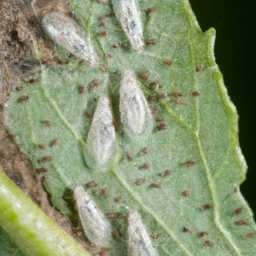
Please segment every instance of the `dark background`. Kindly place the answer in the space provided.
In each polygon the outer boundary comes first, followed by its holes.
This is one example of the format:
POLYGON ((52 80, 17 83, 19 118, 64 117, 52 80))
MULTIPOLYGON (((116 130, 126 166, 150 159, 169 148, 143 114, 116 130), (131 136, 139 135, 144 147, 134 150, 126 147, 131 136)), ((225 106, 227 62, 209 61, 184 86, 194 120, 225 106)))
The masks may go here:
POLYGON ((241 187, 242 192, 255 214, 256 212, 256 121, 256 85, 255 81, 256 75, 256 58, 255 53, 256 43, 254 39, 256 32, 256 4, 254 0, 240 1, 242 0, 190 0, 192 8, 203 31, 207 30, 211 27, 215 27, 217 34, 216 38, 215 51, 216 61, 224 77, 224 81, 231 99, 237 108, 239 116, 239 134, 240 144, 248 165, 248 170, 247 177, 241 187))

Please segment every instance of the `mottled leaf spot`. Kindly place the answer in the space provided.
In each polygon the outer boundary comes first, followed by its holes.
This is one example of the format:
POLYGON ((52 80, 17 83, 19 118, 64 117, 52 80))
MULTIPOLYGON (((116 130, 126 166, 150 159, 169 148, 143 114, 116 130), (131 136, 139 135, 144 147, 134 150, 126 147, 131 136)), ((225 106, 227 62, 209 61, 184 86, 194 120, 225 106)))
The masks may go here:
POLYGON ((29 96, 24 96, 17 99, 18 104, 19 103, 24 102, 28 102, 29 100, 29 96))
POLYGON ((186 226, 186 227, 183 228, 183 232, 188 233, 193 233, 193 230, 190 228, 186 226))
POLYGON ((140 185, 145 182, 145 178, 140 178, 138 179, 137 179, 135 183, 136 185, 140 185))

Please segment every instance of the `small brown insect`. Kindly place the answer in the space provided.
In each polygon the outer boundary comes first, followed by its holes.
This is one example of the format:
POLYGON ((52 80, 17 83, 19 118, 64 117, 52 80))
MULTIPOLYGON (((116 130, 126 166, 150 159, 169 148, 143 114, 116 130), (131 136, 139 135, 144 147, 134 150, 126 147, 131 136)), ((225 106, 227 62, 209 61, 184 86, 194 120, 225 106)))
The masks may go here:
POLYGON ((125 200, 121 197, 123 196, 118 196, 120 197, 115 197, 114 200, 115 201, 119 203, 125 203, 125 200))
POLYGON ((196 67, 196 72, 199 72, 204 70, 205 69, 205 65, 204 64, 200 64, 202 65, 196 67))
POLYGON ((108 72, 107 71, 106 65, 105 67, 103 64, 101 64, 99 70, 104 73, 108 72))
POLYGON ((132 161, 133 159, 133 155, 132 151, 128 151, 127 154, 128 161, 132 161))
POLYGON ((177 97, 181 97, 182 95, 182 93, 178 92, 174 92, 173 91, 172 96, 177 97))
POLYGON ((188 227, 184 227, 183 230, 183 232, 188 233, 193 233, 193 230, 192 229, 188 227))
POLYGON ((109 1, 107 0, 96 0, 99 2, 97 3, 104 4, 108 4, 109 1))
POLYGON ((145 178, 140 178, 136 180, 135 184, 137 185, 141 185, 143 182, 144 184, 145 178))
POLYGON ((92 114, 87 111, 86 110, 85 115, 88 119, 92 121, 92 114))
POLYGON ((31 79, 26 82, 31 83, 33 84, 38 82, 38 78, 36 79, 31 79))
POLYGON ((184 163, 184 164, 188 166, 186 167, 190 167, 195 165, 197 163, 193 160, 189 160, 184 163))
POLYGON ((41 120, 41 123, 47 126, 51 127, 53 124, 51 121, 47 120, 43 120, 42 122, 41 120))
POLYGON ((149 14, 152 13, 156 11, 156 8, 154 7, 150 7, 152 8, 148 8, 148 10, 147 10, 149 14))
POLYGON ((152 115, 154 115, 159 111, 156 109, 152 109, 151 111, 152 115))
POLYGON ((98 36, 101 37, 106 37, 108 35, 108 31, 106 31, 98 33, 98 36))
POLYGON ((111 213, 106 213, 107 218, 110 219, 116 219, 118 214, 119 213, 113 212, 111 213))
POLYGON ((10 136, 12 139, 16 139, 17 137, 17 135, 15 134, 10 134, 10 136))
POLYGON ((151 237, 155 239, 157 239, 159 237, 159 233, 157 232, 152 232, 151 237))
POLYGON ((109 256, 110 254, 110 250, 107 248, 103 247, 101 251, 100 253, 99 251, 99 256, 109 256))
POLYGON ((153 90, 160 88, 158 87, 162 87, 161 86, 159 82, 154 81, 150 83, 150 85, 151 89, 155 89, 153 90))
POLYGON ((200 96, 200 93, 197 91, 193 92, 190 94, 194 97, 196 97, 200 96))
POLYGON ((203 209, 206 210, 212 209, 213 207, 213 206, 209 204, 205 204, 204 206, 203 204, 203 209))
POLYGON ((59 142, 59 140, 57 138, 53 140, 50 142, 50 147, 52 147, 58 144, 59 142))
POLYGON ((163 178, 164 176, 164 178, 170 175, 171 173, 171 171, 170 170, 166 170, 162 175, 163 178))
POLYGON ((86 185, 88 188, 97 187, 98 186, 98 182, 94 180, 91 181, 86 184, 86 185))
POLYGON ((240 220, 235 222, 236 224, 236 225, 240 226, 244 225, 248 225, 248 221, 243 220, 240 220))
POLYGON ((102 22, 98 25, 101 27, 106 27, 106 24, 103 22, 102 22))
POLYGON ((156 94, 156 97, 158 100, 163 99, 167 96, 167 93, 164 92, 160 92, 156 94))
POLYGON ((114 13, 111 13, 107 14, 98 18, 99 20, 103 20, 107 18, 111 18, 115 16, 115 14, 114 13))
POLYGON ((46 156, 42 158, 42 161, 45 162, 50 162, 54 159, 50 156, 46 156))
POLYGON ((144 73, 141 75, 142 80, 143 79, 144 80, 148 80, 148 78, 149 78, 151 73, 148 71, 144 73))
POLYGON ((97 191, 93 192, 94 195, 101 195, 108 196, 109 193, 106 188, 103 188, 97 191))
POLYGON ((161 188, 161 184, 153 183, 152 184, 151 182, 150 187, 157 188, 161 188))
POLYGON ((141 152, 140 155, 142 156, 149 153, 150 152, 150 148, 149 147, 145 147, 141 152))
POLYGON ((159 131, 164 130, 168 128, 168 125, 163 123, 161 125, 160 123, 157 127, 158 132, 159 131))
POLYGON ((40 144, 39 143, 38 147, 43 150, 47 149, 46 148, 44 145, 40 144))
POLYGON ((112 231, 111 234, 113 237, 120 237, 122 235, 120 233, 116 231, 112 231))
POLYGON ((52 175, 50 174, 46 175, 45 175, 41 177, 42 181, 44 181, 48 179, 51 179, 52 177, 52 175))
POLYGON ((204 231, 202 232, 198 232, 198 237, 201 238, 207 235, 209 235, 209 233, 204 231))
POLYGON ((92 85, 92 89, 95 90, 97 89, 100 83, 100 80, 96 79, 96 81, 95 79, 92 85))
POLYGON ((148 45, 156 44, 156 39, 148 39, 146 42, 147 46, 148 45))
POLYGON ((107 54, 107 56, 110 60, 112 57, 112 55, 111 54, 107 54))
POLYGON ((48 172, 48 169, 44 167, 36 169, 36 171, 38 174, 48 172))
POLYGON ((147 163, 143 164, 145 165, 139 167, 139 169, 147 169, 151 166, 147 163))
POLYGON ((186 190, 182 192, 182 195, 185 196, 190 195, 192 192, 188 190, 186 190))
POLYGON ((86 90, 85 86, 80 86, 79 89, 80 94, 81 94, 85 95, 87 91, 86 90))
POLYGON ((24 102, 28 102, 29 98, 29 96, 24 96, 22 97, 21 97, 18 99, 17 100, 18 103, 24 102))
POLYGON ((122 45, 121 41, 120 43, 116 43, 112 45, 113 48, 120 49, 122 45))
POLYGON ((178 105, 187 105, 187 103, 183 101, 182 101, 180 97, 176 97, 174 101, 175 104, 178 105))
POLYGON ((234 191, 237 192, 238 192, 238 187, 236 186, 234 186, 234 191))
POLYGON ((22 86, 18 86, 20 87, 16 87, 16 91, 23 91, 24 89, 24 87, 22 86))
POLYGON ((164 61, 164 65, 165 64, 170 67, 173 65, 173 61, 169 60, 165 60, 167 61, 164 61))
POLYGON ((255 233, 253 232, 249 232, 251 233, 247 233, 245 236, 246 238, 250 238, 255 236, 255 233))
POLYGON ((163 117, 160 117, 156 118, 156 121, 158 122, 163 121, 163 117))
POLYGON ((210 240, 206 240, 204 244, 204 245, 208 247, 212 247, 213 245, 213 244, 210 240))
POLYGON ((245 209, 241 207, 241 208, 236 209, 233 213, 233 215, 236 215, 241 213, 241 212, 245 209))

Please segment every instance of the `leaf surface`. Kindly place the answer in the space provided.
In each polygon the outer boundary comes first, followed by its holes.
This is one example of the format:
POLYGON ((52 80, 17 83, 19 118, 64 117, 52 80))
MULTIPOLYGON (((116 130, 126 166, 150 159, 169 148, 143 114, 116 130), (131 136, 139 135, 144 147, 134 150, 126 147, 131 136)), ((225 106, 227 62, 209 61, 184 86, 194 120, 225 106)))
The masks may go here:
POLYGON ((131 46, 116 17, 98 19, 114 11, 111 4, 103 5, 96 1, 72 0, 71 4, 79 23, 90 37, 101 64, 106 67, 107 72, 103 72, 97 68, 92 68, 86 63, 73 56, 68 57, 68 53, 60 47, 56 46, 62 58, 68 59, 69 63, 46 67, 42 65, 38 83, 32 84, 19 82, 26 89, 22 92, 15 92, 8 103, 9 129, 18 136, 17 140, 21 147, 31 158, 36 168, 46 167, 48 171, 45 185, 51 196, 53 204, 64 214, 74 220, 77 215, 73 201, 62 199, 68 196, 77 184, 83 185, 104 213, 117 212, 117 218, 111 221, 113 230, 121 233, 121 237, 113 238, 111 244, 112 255, 127 255, 126 217, 129 210, 139 210, 149 234, 158 231, 159 237, 151 240, 159 255, 256 255, 256 236, 246 237, 247 233, 252 233, 256 230, 251 211, 241 195, 238 187, 245 178, 246 166, 238 142, 237 114, 235 108, 228 98, 219 69, 215 62, 213 52, 215 32, 212 28, 204 33, 200 29, 187 1, 177 0, 152 0, 139 2, 144 30, 144 40, 156 39, 156 44, 146 44, 144 51, 140 55, 132 51, 131 46), (143 135, 131 137, 125 131, 120 119, 119 106, 119 95, 121 75, 126 68, 134 70, 141 88, 149 102, 157 112, 154 116, 154 128, 148 136, 143 135), (118 149, 105 172, 99 166, 88 163, 87 158, 90 147, 86 142, 91 123, 90 116, 94 113, 99 97, 106 94, 110 97, 117 126, 118 149), (166 98, 158 100, 153 100, 160 91, 168 94, 166 98), (153 80, 159 82, 161 87, 152 91, 150 84, 153 80), (86 184, 93 180, 97 181, 99 186, 87 189, 86 184), (141 75, 149 70, 150 74, 149 80, 142 80, 141 75), (29 101, 17 103, 18 98, 29 95, 29 101), (108 191, 108 196, 97 195, 102 187, 108 191), (100 81, 99 86, 94 90, 91 85, 96 79, 100 81), (46 156, 51 156, 54 160, 46 163, 41 160, 46 156), (85 86, 87 91, 86 95, 79 93, 80 86, 85 86), (156 127, 160 124, 166 124, 168 128, 160 131, 156 127), (133 152, 132 162, 127 159, 127 151, 133 152), (236 225, 238 220, 246 220, 248 225, 236 225), (102 38, 97 34, 108 30, 108 35, 102 38), (150 153, 141 154, 142 149, 150 147, 150 153), (146 178, 141 185, 135 184, 139 178, 146 178), (118 50, 112 46, 121 42, 123 46, 118 50), (122 195, 123 204, 113 200, 122 195), (148 13, 150 7, 156 7, 156 12, 148 13), (165 170, 170 170, 171 174, 163 178, 165 170), (52 126, 45 125, 44 120, 52 121, 52 126), (38 144, 46 145, 46 150, 39 149, 38 144), (59 140, 56 145, 50 146, 54 139, 59 140), (243 208, 239 214, 233 213, 238 208, 243 208), (152 183, 160 184, 161 188, 153 187, 152 183), (149 163, 149 168, 141 168, 145 163, 149 163), (191 232, 184 232, 184 227, 189 227, 191 232), (200 238, 199 232, 209 232, 200 238), (103 21, 107 27, 98 26, 103 21), (182 97, 175 97, 176 93, 181 93, 182 97), (172 66, 168 65, 168 61, 173 61, 172 66), (155 121, 161 117, 163 122, 155 121))

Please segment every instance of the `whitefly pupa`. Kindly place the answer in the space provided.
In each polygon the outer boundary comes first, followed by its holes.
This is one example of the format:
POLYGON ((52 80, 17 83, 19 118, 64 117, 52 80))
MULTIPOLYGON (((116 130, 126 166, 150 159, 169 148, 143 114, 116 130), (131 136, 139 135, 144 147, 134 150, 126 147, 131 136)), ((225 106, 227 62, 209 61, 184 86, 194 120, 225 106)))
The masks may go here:
POLYGON ((157 251, 153 248, 150 238, 142 221, 140 214, 136 211, 133 211, 129 213, 128 220, 128 240, 130 251, 130 256, 158 256, 158 255, 157 251))
POLYGON ((42 24, 44 28, 47 33, 52 39, 55 42, 63 47, 71 53, 89 63, 90 66, 94 67, 98 62, 98 58, 96 54, 93 50, 92 44, 89 37, 85 40, 82 36, 78 25, 75 20, 68 16, 62 13, 58 12, 55 12, 48 14, 43 17, 42 24))
POLYGON ((97 107, 94 114, 87 141, 90 146, 92 152, 94 156, 100 164, 104 164, 109 158, 111 154, 114 149, 114 145, 116 141, 116 137, 115 128, 113 123, 113 119, 112 112, 109 99, 107 96, 101 96, 98 102, 97 107))
POLYGON ((141 133, 145 125, 146 118, 152 119, 151 113, 147 102, 142 91, 139 87, 133 70, 128 69, 123 72, 121 81, 120 94, 120 105, 121 119, 124 125, 130 127, 131 130, 136 133, 141 133))
POLYGON ((103 213, 98 207, 81 185, 77 185, 74 190, 73 193, 77 208, 80 220, 85 234, 90 241, 94 244, 100 246, 108 246, 109 239, 111 235, 111 230, 109 221, 106 218, 103 213))
POLYGON ((137 52, 137 53, 141 53, 143 51, 144 47, 143 33, 143 29, 139 7, 135 0, 112 0, 114 11, 121 25, 131 44, 133 50, 137 52))

